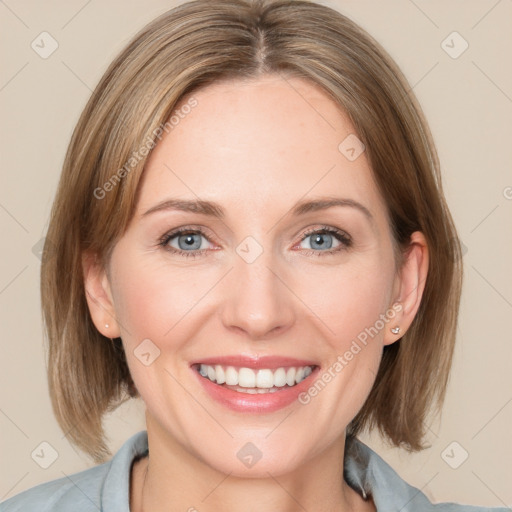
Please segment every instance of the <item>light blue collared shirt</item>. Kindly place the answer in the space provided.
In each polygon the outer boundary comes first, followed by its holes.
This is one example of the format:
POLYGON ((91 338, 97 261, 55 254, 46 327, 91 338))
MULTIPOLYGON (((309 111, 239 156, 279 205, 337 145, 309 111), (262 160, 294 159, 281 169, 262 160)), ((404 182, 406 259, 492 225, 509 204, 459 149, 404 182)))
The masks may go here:
MULTIPOLYGON (((143 430, 128 439, 110 461, 77 473, 36 486, 0 503, 0 512, 130 512, 129 501, 131 466, 134 459, 148 454, 148 446, 147 431, 143 430)), ((389 465, 365 444, 356 439, 351 439, 346 446, 344 469, 345 480, 366 500, 371 495, 379 512, 511 512, 506 508, 488 508, 448 503, 432 504, 421 491, 403 481, 389 465)))

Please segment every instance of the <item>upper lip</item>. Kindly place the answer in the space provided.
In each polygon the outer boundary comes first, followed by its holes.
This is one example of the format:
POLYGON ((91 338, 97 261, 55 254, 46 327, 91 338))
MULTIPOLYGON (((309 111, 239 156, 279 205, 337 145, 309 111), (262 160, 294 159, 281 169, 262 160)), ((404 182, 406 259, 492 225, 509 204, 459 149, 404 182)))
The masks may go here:
POLYGON ((291 367, 318 366, 318 363, 310 360, 303 360, 295 358, 283 356, 271 356, 243 355, 240 354, 236 355, 222 356, 199 359, 191 363, 191 366, 195 365, 204 364, 212 366, 219 365, 250 368, 255 369, 276 369, 282 367, 291 367))

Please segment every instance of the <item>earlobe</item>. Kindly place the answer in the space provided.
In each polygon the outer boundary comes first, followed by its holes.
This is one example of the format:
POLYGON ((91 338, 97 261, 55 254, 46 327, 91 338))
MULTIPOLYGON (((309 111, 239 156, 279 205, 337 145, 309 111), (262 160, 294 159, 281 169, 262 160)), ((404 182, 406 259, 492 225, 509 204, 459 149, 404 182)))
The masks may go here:
POLYGON ((409 328, 413 321, 419 308, 423 294, 428 273, 429 261, 428 247, 424 234, 418 231, 412 234, 410 238, 410 243, 405 253, 402 266, 397 277, 399 290, 397 301, 401 306, 401 310, 384 336, 384 344, 389 345, 401 338, 409 328))
POLYGON ((93 322, 100 333, 106 337, 111 338, 115 338, 120 336, 120 332, 118 323, 116 319, 114 303, 106 270, 100 263, 95 255, 85 252, 82 256, 82 263, 84 282, 84 287, 89 310, 93 322))

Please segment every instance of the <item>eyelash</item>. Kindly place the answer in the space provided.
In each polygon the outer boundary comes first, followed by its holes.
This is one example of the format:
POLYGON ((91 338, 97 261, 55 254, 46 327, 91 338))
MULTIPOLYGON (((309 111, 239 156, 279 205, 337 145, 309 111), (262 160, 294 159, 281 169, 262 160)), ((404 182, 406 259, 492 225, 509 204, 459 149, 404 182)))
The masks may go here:
MULTIPOLYGON (((342 244, 333 249, 322 251, 304 249, 307 255, 312 255, 321 256, 333 254, 352 247, 352 241, 349 235, 339 229, 327 226, 307 231, 303 233, 299 244, 305 240, 308 236, 327 233, 333 235, 342 244)), ((210 249, 202 249, 191 251, 185 251, 177 249, 168 245, 170 240, 178 236, 188 234, 200 234, 210 241, 207 235, 202 229, 198 228, 183 227, 167 233, 160 238, 158 245, 162 247, 166 250, 172 253, 187 257, 198 257, 210 249)))

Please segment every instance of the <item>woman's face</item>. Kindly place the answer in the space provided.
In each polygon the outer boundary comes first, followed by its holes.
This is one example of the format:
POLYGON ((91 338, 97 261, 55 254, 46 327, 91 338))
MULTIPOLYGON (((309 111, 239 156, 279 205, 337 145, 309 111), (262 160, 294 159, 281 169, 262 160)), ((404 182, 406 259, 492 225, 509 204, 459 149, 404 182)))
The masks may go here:
POLYGON ((279 475, 313 459, 344 440, 345 428, 361 408, 375 379, 384 345, 398 339, 389 329, 400 323, 398 309, 391 309, 400 291, 385 205, 373 180, 366 154, 358 144, 352 124, 318 88, 302 80, 268 76, 252 81, 219 82, 195 93, 196 107, 182 110, 180 119, 155 147, 144 172, 136 213, 128 229, 113 250, 107 285, 132 377, 147 407, 148 432, 155 439, 181 447, 189 456, 232 475, 279 475), (209 372, 220 380, 228 373, 246 389, 255 375, 265 392, 253 394, 212 383, 198 372, 197 364, 208 361, 212 367, 220 365, 223 371, 209 372), (289 368, 312 365, 313 372, 296 388, 282 385, 284 379, 302 378, 289 368), (297 208, 307 202, 334 200, 341 204, 325 208, 319 203, 297 208), (216 203, 200 209, 198 202, 216 203), (322 381, 316 390, 310 391, 315 381, 322 381), (248 358, 228 361, 226 356, 248 358), (186 234, 172 234, 182 228, 186 234))

